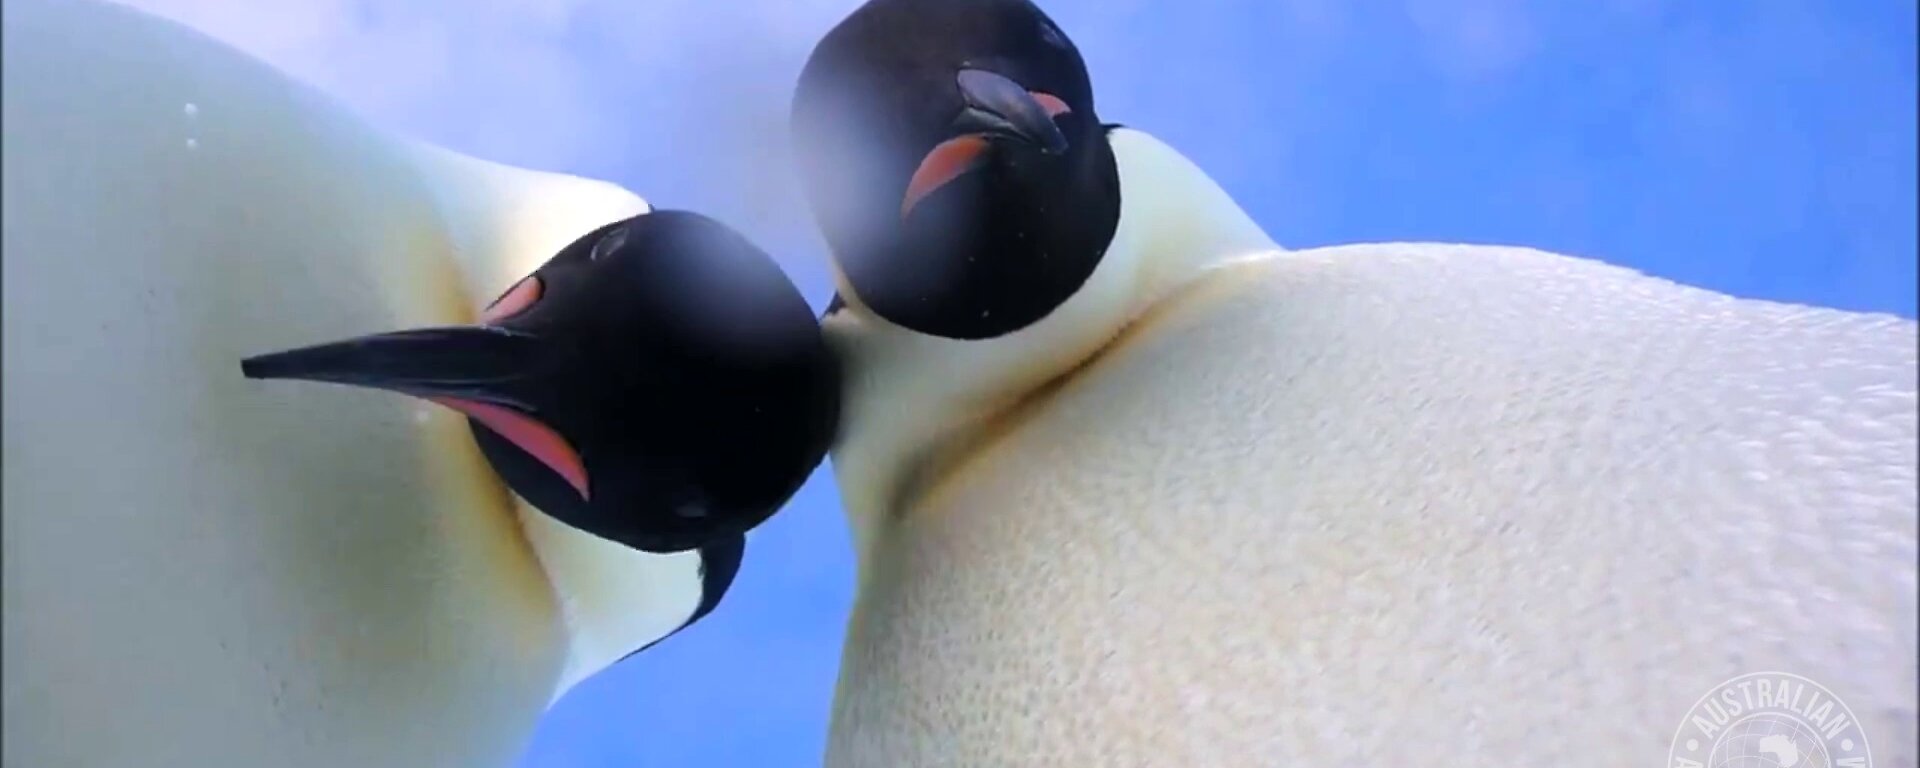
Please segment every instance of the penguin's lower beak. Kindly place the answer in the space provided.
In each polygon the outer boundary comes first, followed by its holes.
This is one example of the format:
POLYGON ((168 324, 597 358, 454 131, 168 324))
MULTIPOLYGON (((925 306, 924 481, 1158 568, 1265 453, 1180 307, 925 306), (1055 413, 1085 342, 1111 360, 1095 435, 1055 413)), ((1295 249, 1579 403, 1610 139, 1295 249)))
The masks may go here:
POLYGON ((385 390, 419 397, 459 411, 549 467, 567 481, 583 499, 590 498, 587 473, 579 452, 552 426, 540 420, 537 407, 528 396, 550 372, 550 353, 539 337, 497 326, 465 326, 421 329, 378 334, 247 358, 241 362, 242 374, 251 379, 290 379, 332 383, 385 390))
POLYGON ((963 69, 956 75, 957 83, 965 105, 952 124, 954 136, 938 145, 926 155, 910 180, 902 201, 900 218, 905 219, 919 202, 938 189, 985 163, 990 140, 999 139, 1027 144, 1048 155, 1063 154, 1070 144, 1054 118, 1071 110, 1063 100, 1048 93, 1030 91, 1003 75, 980 69, 963 69))

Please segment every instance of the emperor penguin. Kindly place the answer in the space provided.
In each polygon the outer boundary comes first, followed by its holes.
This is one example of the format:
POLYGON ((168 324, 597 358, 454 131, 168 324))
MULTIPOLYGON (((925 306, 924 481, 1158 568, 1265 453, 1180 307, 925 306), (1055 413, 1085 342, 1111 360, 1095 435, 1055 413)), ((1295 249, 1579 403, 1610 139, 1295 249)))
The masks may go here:
POLYGON ((839 388, 814 314, 768 256, 725 225, 691 212, 659 210, 616 184, 489 163, 374 128, 322 95, 219 43, 164 20, 97 0, 9 0, 4 9, 4 408, 4 764, 11 766, 462 766, 513 766, 548 704, 582 679, 714 611, 740 566, 747 532, 779 507, 827 452, 839 388), (249 379, 308 379, 363 388, 306 386, 249 379))
POLYGON ((822 322, 845 367, 844 424, 831 456, 858 546, 859 584, 836 695, 827 762, 836 768, 922 766, 1701 765, 1723 745, 1677 736, 1692 706, 1723 681, 1757 671, 1796 674, 1833 692, 1815 727, 1836 764, 1912 765, 1916 756, 1916 328, 1912 320, 1729 297, 1593 261, 1522 248, 1389 242, 1285 251, 1193 162, 1143 131, 1101 121, 1087 67, 1065 31, 1028 0, 872 0, 820 40, 799 77, 792 118, 801 181, 835 261, 839 295, 822 322))

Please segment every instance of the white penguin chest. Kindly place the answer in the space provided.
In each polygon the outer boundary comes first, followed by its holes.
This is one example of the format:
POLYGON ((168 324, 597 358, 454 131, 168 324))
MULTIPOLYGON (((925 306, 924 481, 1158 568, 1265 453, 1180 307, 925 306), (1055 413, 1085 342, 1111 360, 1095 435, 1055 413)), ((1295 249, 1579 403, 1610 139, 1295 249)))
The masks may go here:
POLYGON ((1490 764, 1526 754, 1526 762, 1595 766, 1659 761, 1680 718, 1700 694, 1732 675, 1776 668, 1816 677, 1846 698, 1893 747, 1913 706, 1914 467, 1911 327, 1865 318, 1839 324, 1778 305, 1743 304, 1732 312, 1706 293, 1617 276, 1618 271, 1517 251, 1435 254, 1387 246, 1301 252, 1191 293, 907 510, 868 563, 844 661, 829 759, 831 765, 1152 765, 1425 764, 1439 748, 1452 764, 1490 764), (1825 361, 1825 369, 1791 369, 1797 360, 1825 361))

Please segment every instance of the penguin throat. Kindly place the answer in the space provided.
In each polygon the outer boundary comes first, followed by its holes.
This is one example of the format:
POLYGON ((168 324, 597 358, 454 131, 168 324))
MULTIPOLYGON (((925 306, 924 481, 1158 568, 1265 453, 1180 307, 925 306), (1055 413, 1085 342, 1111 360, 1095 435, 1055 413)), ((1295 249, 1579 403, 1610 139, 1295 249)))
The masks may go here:
POLYGON ((1048 392, 1074 384, 1075 373, 1096 362, 1109 344, 1170 296, 1223 266, 1280 254, 1280 249, 1214 181, 1179 153, 1145 133, 1120 127, 1109 133, 1119 169, 1122 197, 1120 221, 1103 259, 1079 291, 1038 322, 1011 334, 983 340, 956 340, 916 333, 878 318, 843 286, 846 307, 823 318, 823 331, 849 369, 841 443, 833 450, 833 462, 862 562, 867 562, 870 543, 982 452, 1027 420, 1021 415, 1046 406, 1048 392))

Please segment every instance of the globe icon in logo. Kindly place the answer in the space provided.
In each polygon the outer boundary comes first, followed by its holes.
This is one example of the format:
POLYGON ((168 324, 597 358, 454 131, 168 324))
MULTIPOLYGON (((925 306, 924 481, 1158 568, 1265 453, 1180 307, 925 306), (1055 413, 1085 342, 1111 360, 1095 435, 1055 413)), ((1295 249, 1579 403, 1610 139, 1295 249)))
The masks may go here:
POLYGON ((1775 712, 1764 712, 1731 725, 1714 744, 1705 763, 1711 768, 1833 768, 1821 736, 1799 718, 1775 712))

